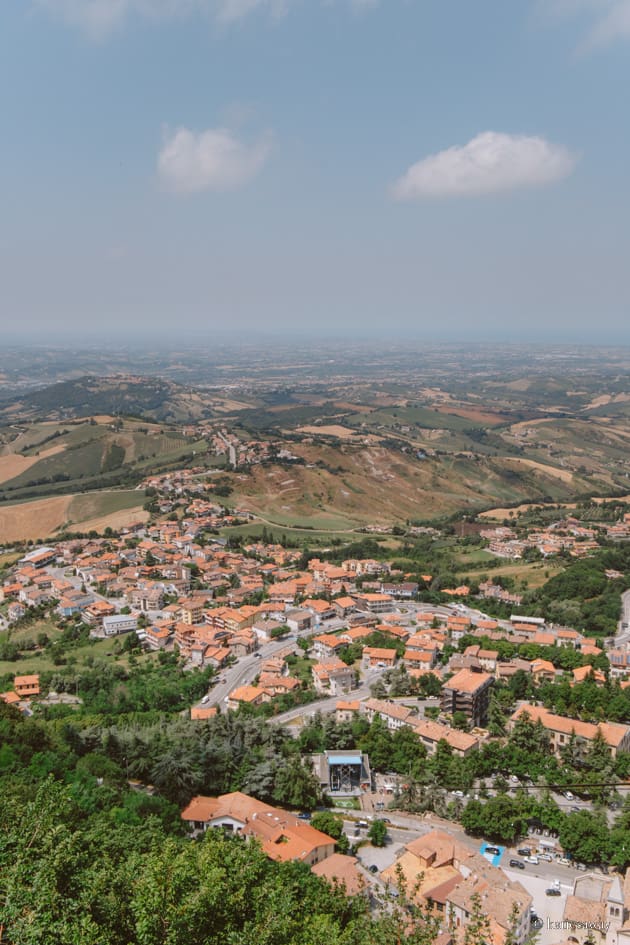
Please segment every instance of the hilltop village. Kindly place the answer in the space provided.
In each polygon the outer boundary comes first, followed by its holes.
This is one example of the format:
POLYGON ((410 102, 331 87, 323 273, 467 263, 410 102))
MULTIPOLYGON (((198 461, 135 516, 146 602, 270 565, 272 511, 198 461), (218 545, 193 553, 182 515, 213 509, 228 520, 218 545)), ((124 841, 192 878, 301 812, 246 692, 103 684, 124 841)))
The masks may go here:
MULTIPOLYGON (((630 641, 625 609, 614 640, 526 613, 522 596, 486 578, 473 591, 466 585, 442 587, 432 603, 422 599, 432 586, 433 574, 405 572, 384 558, 328 556, 266 540, 231 542, 216 536, 216 529, 247 517, 245 510, 222 508, 190 470, 148 480, 158 518, 103 537, 71 538, 26 550, 5 574, 0 592, 8 658, 13 630, 46 613, 68 631, 114 646, 135 662, 142 651, 165 664, 171 659, 195 684, 177 710, 190 727, 203 726, 231 714, 282 727, 299 743, 300 765, 312 790, 277 807, 241 789, 215 795, 171 792, 180 802, 180 821, 192 837, 214 828, 257 840, 266 856, 279 862, 300 861, 330 882, 343 884, 348 895, 368 896, 371 909, 387 910, 403 889, 434 916, 440 945, 467 940, 471 923, 484 922, 484 939, 499 945, 525 942, 536 934, 544 945, 567 942, 624 945, 630 943, 630 641), (497 602, 512 612, 492 617, 485 610, 497 602)), ((493 555, 517 560, 531 548, 546 557, 563 553, 578 560, 598 550, 597 531, 572 517, 520 536, 509 526, 484 526, 479 535, 493 555)), ((82 682, 64 675, 62 658, 57 672, 14 672, 0 698, 27 716, 55 710, 80 711, 82 682)), ((606 525, 606 538, 624 539, 630 534, 630 515, 606 525)), ((139 792, 160 790, 142 780, 130 781, 139 792)), ((625 573, 607 568, 606 580, 621 581, 625 573)))

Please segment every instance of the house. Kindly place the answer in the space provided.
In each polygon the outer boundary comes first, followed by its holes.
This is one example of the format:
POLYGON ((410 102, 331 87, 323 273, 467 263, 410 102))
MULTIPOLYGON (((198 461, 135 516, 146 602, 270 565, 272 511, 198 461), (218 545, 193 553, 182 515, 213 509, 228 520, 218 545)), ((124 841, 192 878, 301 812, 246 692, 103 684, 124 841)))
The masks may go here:
POLYGON ((349 692, 355 686, 355 671, 341 660, 334 659, 315 664, 311 669, 314 687, 319 693, 341 694, 349 692))
POLYGON ((266 702, 271 701, 271 694, 265 690, 251 685, 246 685, 238 687, 229 694, 227 705, 228 709, 232 710, 236 710, 242 705, 247 705, 258 706, 266 702))
POLYGON ((313 624, 313 613, 308 609, 297 608, 287 611, 285 617, 287 625, 293 632, 302 633, 310 629, 313 624))
POLYGON ((488 918, 490 926, 488 941, 494 945, 501 945, 509 940, 522 945, 530 934, 530 914, 532 897, 519 882, 511 880, 477 851, 465 846, 443 830, 434 830, 406 844, 396 862, 382 872, 381 877, 384 882, 397 885, 401 874, 418 905, 431 908, 448 930, 461 941, 460 936, 465 930, 474 908, 474 899, 479 898, 482 911, 488 918), (514 925, 514 907, 516 907, 516 924, 514 925))
POLYGON ((568 896, 564 905, 563 920, 571 934, 571 940, 583 945, 589 942, 602 945, 606 942, 615 942, 619 945, 626 942, 630 932, 630 928, 627 924, 630 913, 630 874, 626 874, 625 883, 621 876, 602 876, 595 873, 587 873, 575 879, 572 895, 568 896))
POLYGON ((252 628, 259 642, 264 643, 271 641, 273 639, 275 630, 275 635, 281 634, 287 632, 287 625, 283 622, 270 619, 265 619, 255 622, 252 628))
POLYGON ((360 702, 357 700, 339 700, 336 704, 336 722, 339 724, 351 721, 355 714, 359 712, 360 708, 360 702))
MULTIPOLYGON (((610 664, 610 674, 614 677, 622 677, 630 673, 630 650, 615 649, 607 651, 610 664)), ((582 653, 584 649, 582 646, 582 653)))
POLYGON ((496 672, 498 660, 498 651, 483 649, 478 650, 477 657, 483 670, 493 674, 496 672))
POLYGON ((217 706, 193 706, 190 710, 190 719, 193 721, 204 721, 217 715, 218 711, 217 706))
POLYGON ((373 668, 391 668, 395 665, 397 657, 397 651, 394 649, 367 646, 363 648, 362 656, 362 665, 364 669, 373 668))
POLYGON ((170 625, 166 626, 153 625, 146 628, 144 637, 144 641, 149 649, 156 651, 165 648, 172 637, 172 628, 170 625))
POLYGON ((358 862, 356 857, 338 853, 334 853, 310 868, 316 876, 326 879, 330 883, 344 888, 346 895, 354 896, 364 892, 367 888, 366 880, 358 867, 358 862))
POLYGON ((212 666, 216 669, 219 669, 226 665, 227 661, 231 654, 230 649, 227 647, 209 644, 205 648, 203 661, 205 666, 212 666))
POLYGON ((193 833, 198 835, 212 828, 238 833, 249 838, 255 838, 260 842, 263 852, 271 859, 283 862, 297 860, 313 866, 334 853, 335 842, 333 838, 319 831, 290 813, 266 804, 240 792, 213 797, 195 796, 181 814, 181 818, 193 833))
POLYGON ((407 649, 403 656, 403 662, 408 669, 420 669, 426 671, 430 670, 436 665, 437 650, 427 650, 407 649))
POLYGON ((113 616, 116 612, 114 605, 104 600, 95 600, 84 609, 82 616, 86 623, 90 623, 95 627, 103 627, 103 618, 113 616))
POLYGON ((315 656, 320 659, 329 659, 335 657, 337 653, 345 647, 346 643, 337 636, 333 634, 316 636, 312 638, 312 646, 315 656))
POLYGON ((535 659, 531 665, 531 673, 536 682, 547 681, 553 682, 555 679, 557 674, 554 665, 549 661, 541 659, 535 659))
POLYGON ((205 598, 200 599, 190 598, 179 602, 181 622, 188 625, 195 625, 203 622, 204 618, 204 612, 205 598))
POLYGON ((26 608, 20 601, 13 601, 8 605, 7 612, 7 617, 9 622, 14 622, 20 619, 26 612, 26 608))
POLYGON ((335 617, 335 609, 331 603, 322 599, 308 599, 303 601, 302 607, 310 611, 314 618, 316 626, 322 621, 335 617))
POLYGON ((20 697, 17 692, 13 691, 9 691, 0 693, 0 698, 5 704, 10 705, 17 706, 20 701, 20 697))
POLYGON ((579 683, 589 679, 591 679, 598 685, 604 685, 606 682, 606 675, 600 670, 594 669, 591 665, 586 665, 581 667, 576 668, 572 671, 573 677, 573 683, 579 683))
POLYGON ((348 596, 343 596, 333 601, 332 604, 336 614, 340 618, 344 618, 357 609, 355 600, 348 596))
POLYGON ((465 668, 460 670, 443 685, 441 700, 442 711, 448 714, 462 711, 473 726, 483 727, 487 721, 489 698, 489 691, 492 685, 493 677, 486 673, 465 668))
POLYGON ((393 609, 392 599, 388 594, 376 593, 369 593, 357 592, 354 597, 359 608, 375 614, 385 613, 393 609))
POLYGON ((361 703, 361 713, 365 715, 370 724, 377 715, 386 724, 388 729, 393 731, 406 725, 410 725, 415 718, 414 710, 394 702, 371 698, 361 703))
POLYGON ((338 638, 348 644, 357 643, 369 636, 374 632, 374 627, 362 626, 351 627, 350 629, 340 631, 336 634, 338 638))
POLYGON ((555 633, 558 646, 570 646, 574 648, 578 647, 582 639, 580 634, 575 630, 568 628, 558 628, 555 633))
POLYGON ((453 753, 461 757, 466 757, 472 752, 478 749, 480 740, 477 736, 458 730, 446 725, 427 719, 422 719, 413 723, 413 730, 427 749, 429 754, 434 754, 440 741, 444 741, 453 749, 453 753))
POLYGON ((273 673, 261 673, 258 682, 258 686, 274 696, 279 695, 285 695, 300 689, 300 681, 294 677, 273 673))
POLYGON ((613 758, 620 752, 630 752, 630 726, 618 723, 602 722, 595 724, 572 719, 553 714, 543 707, 534 705, 524 704, 515 711, 508 722, 508 728, 512 729, 518 719, 525 715, 529 717, 533 723, 540 722, 549 734, 553 751, 557 753, 573 739, 577 745, 585 745, 593 740, 599 733, 609 748, 613 758))
POLYGON ((40 678, 38 674, 32 675, 14 676, 14 688, 16 692, 21 699, 40 695, 40 678))

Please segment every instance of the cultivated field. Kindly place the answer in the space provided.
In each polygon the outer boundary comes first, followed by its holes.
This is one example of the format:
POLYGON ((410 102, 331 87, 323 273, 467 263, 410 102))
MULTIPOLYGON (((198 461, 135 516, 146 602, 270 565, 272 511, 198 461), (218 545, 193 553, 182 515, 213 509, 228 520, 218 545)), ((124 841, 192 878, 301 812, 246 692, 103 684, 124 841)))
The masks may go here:
POLYGON ((66 512, 72 498, 71 496, 58 496, 12 505, 0 504, 0 543, 8 543, 16 541, 42 538, 46 538, 66 522, 66 512))
POLYGON ((319 435, 336 437, 342 439, 349 439, 357 437, 358 431, 339 425, 311 425, 297 428, 296 432, 308 435, 319 435))
POLYGON ((0 544, 16 541, 51 537, 56 532, 66 527, 74 531, 102 531, 108 526, 114 529, 139 521, 146 521, 149 515, 141 508, 145 500, 144 491, 124 491, 98 492, 82 495, 70 495, 53 497, 9 505, 5 504, 0 505, 0 544))
POLYGON ((0 483, 5 483, 24 473, 41 460, 47 458, 63 451, 65 446, 58 444, 40 452, 39 455, 32 455, 28 456, 12 453, 0 455, 0 483))

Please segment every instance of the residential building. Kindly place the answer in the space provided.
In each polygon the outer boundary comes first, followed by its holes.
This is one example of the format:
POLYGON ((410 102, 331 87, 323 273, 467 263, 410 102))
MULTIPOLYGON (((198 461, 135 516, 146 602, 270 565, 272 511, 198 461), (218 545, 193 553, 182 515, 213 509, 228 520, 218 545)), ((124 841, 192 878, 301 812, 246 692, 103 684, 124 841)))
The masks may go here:
POLYGON ((607 744, 614 758, 620 752, 630 752, 630 726, 622 724, 609 722, 601 722, 597 724, 568 718, 553 714, 543 707, 534 705, 523 704, 513 714, 507 726, 511 729, 519 718, 526 715, 535 723, 539 721, 549 734, 553 751, 557 753, 572 740, 578 746, 587 746, 599 733, 607 744))
POLYGON ((530 934, 530 916, 532 897, 519 882, 508 879, 504 873, 478 852, 464 845, 443 830, 434 830, 406 844, 395 863, 381 873, 382 879, 395 885, 401 873, 418 904, 431 908, 441 920, 444 929, 459 937, 465 930, 474 908, 474 902, 477 897, 490 925, 488 941, 496 945, 502 945, 509 939, 518 945, 522 945, 530 934), (516 924, 513 928, 514 908, 516 906, 516 924))
POLYGON ((314 665, 311 670, 314 686, 317 692, 338 695, 346 693, 354 688, 356 677, 354 669, 339 659, 331 659, 314 665))
POLYGON ((391 701, 370 698, 361 703, 361 713, 365 715, 370 724, 375 716, 379 716, 390 730, 395 730, 404 726, 412 724, 416 717, 414 711, 410 708, 391 701))
POLYGON ((434 754, 440 741, 444 741, 453 749, 453 753, 461 757, 466 757, 472 752, 478 750, 480 742, 479 737, 453 728, 449 726, 425 718, 414 722, 413 729, 430 754, 434 754))
POLYGON ((397 650, 386 648, 365 646, 362 653, 362 665, 364 669, 373 668, 393 668, 397 659, 397 650))
POLYGON ((14 676, 14 687, 15 691, 21 699, 40 695, 40 678, 38 674, 32 674, 34 675, 14 676))
POLYGON ((267 856, 272 860, 284 861, 298 860, 312 867, 334 853, 335 840, 286 811, 273 807, 240 792, 215 797, 196 796, 182 812, 181 817, 193 833, 200 834, 211 828, 238 833, 246 837, 256 838, 267 856))
POLYGON ((481 671, 477 672, 467 669, 462 669, 452 677, 443 685, 441 700, 442 711, 448 714, 462 711, 472 726, 481 727, 486 725, 489 700, 489 693, 493 680, 492 676, 481 671))

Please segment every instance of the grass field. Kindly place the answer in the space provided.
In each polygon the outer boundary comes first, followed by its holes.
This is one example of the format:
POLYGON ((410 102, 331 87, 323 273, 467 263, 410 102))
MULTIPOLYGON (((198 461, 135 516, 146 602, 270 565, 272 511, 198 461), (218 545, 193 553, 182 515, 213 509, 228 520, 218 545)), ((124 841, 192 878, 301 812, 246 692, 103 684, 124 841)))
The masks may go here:
POLYGON ((120 511, 135 508, 141 508, 145 500, 145 491, 133 490, 122 490, 120 491, 87 493, 73 497, 68 510, 68 516, 71 521, 79 523, 91 519, 104 517, 120 511))
POLYGON ((241 535, 245 538, 261 535, 263 527, 277 539, 284 535, 288 540, 297 542, 301 545, 306 544, 330 545, 333 539, 338 539, 344 542, 356 541, 362 537, 360 533, 349 531, 336 532, 313 530, 305 528, 300 529, 290 528, 280 525, 274 525, 258 522, 241 526, 229 527, 220 530, 220 534, 224 537, 232 535, 241 535))
POLYGON ((483 551, 477 551, 471 554, 458 555, 456 559, 457 569, 459 574, 471 577, 478 578, 480 574, 487 574, 488 578, 492 581, 499 577, 508 577, 517 582, 526 580, 529 588, 541 587, 548 579, 544 572, 550 570, 549 562, 542 563, 538 561, 519 561, 502 563, 496 568, 488 568, 488 561, 498 561, 496 556, 483 551))
MULTIPOLYGON (((68 647, 65 652, 67 659, 71 657, 76 660, 77 666, 87 665, 86 661, 89 657, 94 660, 101 658, 114 659, 127 665, 128 658, 127 654, 116 657, 116 652, 125 637, 115 637, 101 640, 93 640, 75 648, 68 647)), ((23 658, 16 661, 0 661, 0 675, 20 675, 49 672, 64 668, 55 666, 51 654, 43 651, 31 653, 24 653, 23 658)), ((30 639, 36 640, 39 633, 45 632, 53 642, 62 632, 47 620, 42 620, 22 629, 11 631, 11 641, 17 643, 30 639)), ((142 660, 151 659, 155 654, 148 654, 137 657, 142 660)), ((6 639, 6 635, 2 634, 2 639, 6 639)))

